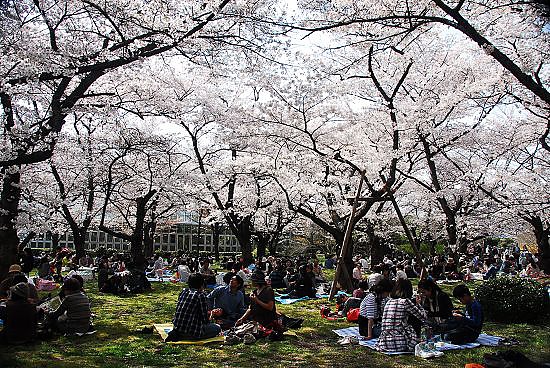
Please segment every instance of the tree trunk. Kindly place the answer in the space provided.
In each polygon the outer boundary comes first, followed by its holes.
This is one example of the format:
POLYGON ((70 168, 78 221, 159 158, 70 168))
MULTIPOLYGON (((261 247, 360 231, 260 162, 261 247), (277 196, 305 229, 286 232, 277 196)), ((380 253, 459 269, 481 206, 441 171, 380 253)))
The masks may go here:
POLYGON ((212 242, 214 250, 215 259, 218 263, 220 258, 219 249, 219 244, 222 227, 223 226, 219 223, 217 222, 211 225, 212 237, 212 242))
POLYGON ((156 223, 152 221, 150 221, 145 225, 144 232, 144 256, 146 259, 149 258, 153 256, 153 248, 154 236, 156 229, 156 223))
POLYGON ((267 245, 269 241, 270 237, 268 233, 257 233, 256 235, 258 240, 257 247, 257 259, 262 259, 266 254, 267 245))
POLYGON ((238 224, 238 231, 234 234, 237 238, 240 244, 242 257, 245 259, 246 264, 250 264, 254 263, 254 260, 252 252, 253 248, 252 243, 252 234, 251 229, 250 218, 241 219, 238 224))
POLYGON ((4 279, 8 272, 9 266, 18 262, 18 252, 19 240, 15 226, 18 215, 18 207, 21 196, 20 181, 20 174, 18 166, 4 169, 3 176, 2 191, 0 195, 0 280, 4 279))
POLYGON ((84 248, 85 244, 85 238, 87 231, 87 229, 81 228, 77 230, 79 231, 73 231, 73 240, 75 248, 77 260, 79 260, 84 256, 85 252, 84 248))
POLYGON ((540 217, 541 216, 534 216, 529 218, 529 222, 532 226, 534 235, 536 239, 539 256, 539 261, 541 268, 546 274, 550 274, 550 244, 549 240, 550 236, 550 224, 547 222, 545 225, 540 217))
POLYGON ((30 231, 26 236, 20 243, 19 246, 19 252, 21 253, 24 249, 30 242, 33 238, 35 238, 37 234, 33 231, 30 231))

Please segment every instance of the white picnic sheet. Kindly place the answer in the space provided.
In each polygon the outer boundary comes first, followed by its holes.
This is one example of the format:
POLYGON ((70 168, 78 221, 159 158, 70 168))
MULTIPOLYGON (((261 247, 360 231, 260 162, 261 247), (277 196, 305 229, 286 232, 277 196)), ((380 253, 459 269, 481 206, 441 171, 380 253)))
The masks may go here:
MULTIPOLYGON (((441 346, 436 348, 438 351, 442 351, 466 349, 478 347, 482 345, 485 346, 498 346, 499 342, 502 338, 501 337, 484 334, 480 334, 476 342, 467 344, 457 345, 446 342, 441 346)), ((359 345, 367 347, 377 351, 376 346, 377 339, 365 340, 359 333, 359 326, 355 326, 347 328, 332 331, 341 337, 352 336, 357 336, 359 339, 359 345)), ((400 352, 387 352, 379 351, 382 353, 389 355, 411 354, 415 353, 410 351, 400 352)))

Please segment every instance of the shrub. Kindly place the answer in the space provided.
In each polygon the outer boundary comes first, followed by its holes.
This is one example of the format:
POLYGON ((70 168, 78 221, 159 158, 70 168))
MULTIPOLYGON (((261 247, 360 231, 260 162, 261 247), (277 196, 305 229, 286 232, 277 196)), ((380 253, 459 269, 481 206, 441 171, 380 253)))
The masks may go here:
POLYGON ((525 278, 504 276, 500 276, 486 281, 476 289, 475 295, 482 305, 485 314, 485 318, 499 322, 533 322, 546 315, 548 312, 550 304, 548 294, 544 287, 535 280, 525 278))

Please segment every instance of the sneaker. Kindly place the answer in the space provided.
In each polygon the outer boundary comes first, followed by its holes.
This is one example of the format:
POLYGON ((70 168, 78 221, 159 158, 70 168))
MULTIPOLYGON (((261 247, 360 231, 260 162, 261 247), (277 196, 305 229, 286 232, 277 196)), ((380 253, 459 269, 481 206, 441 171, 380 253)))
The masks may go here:
POLYGON ((252 334, 248 333, 243 336, 243 343, 246 344, 251 344, 255 343, 256 339, 252 334))
POLYGON ((344 337, 337 342, 341 345, 350 345, 351 343, 350 338, 353 336, 347 336, 345 337, 344 337))

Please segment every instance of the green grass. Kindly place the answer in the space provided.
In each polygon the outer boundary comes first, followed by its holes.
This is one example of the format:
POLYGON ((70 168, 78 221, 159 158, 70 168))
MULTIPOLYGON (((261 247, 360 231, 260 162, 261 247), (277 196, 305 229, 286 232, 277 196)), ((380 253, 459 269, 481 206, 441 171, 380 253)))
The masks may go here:
MULTIPOLYGON (((88 283, 86 287, 95 315, 94 323, 98 331, 95 335, 69 338, 61 336, 27 346, 0 346, 0 367, 200 367, 343 367, 462 367, 469 362, 482 362, 483 353, 495 352, 500 348, 479 348, 460 351, 446 352, 443 357, 428 361, 410 356, 389 357, 359 346, 343 347, 336 344, 337 337, 331 330, 350 326, 345 322, 328 321, 319 317, 319 306, 328 303, 326 299, 301 302, 286 306, 277 304, 278 310, 290 316, 305 318, 304 327, 297 331, 298 337, 289 337, 280 342, 259 341, 252 345, 225 346, 221 345, 197 346, 165 345, 157 334, 142 334, 138 332, 143 326, 171 321, 173 315, 178 294, 182 287, 180 284, 154 284, 152 292, 131 297, 119 297, 98 293, 94 283, 88 283)), ((541 362, 550 360, 550 324, 544 324, 510 324, 486 323, 484 329, 486 333, 517 338, 522 343, 517 348, 533 360, 541 362)))

